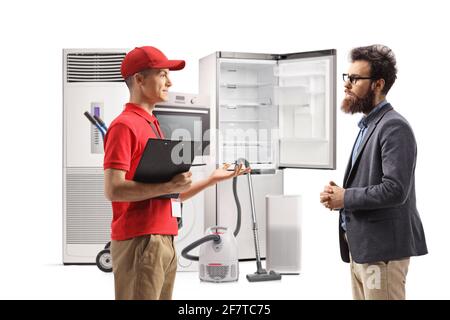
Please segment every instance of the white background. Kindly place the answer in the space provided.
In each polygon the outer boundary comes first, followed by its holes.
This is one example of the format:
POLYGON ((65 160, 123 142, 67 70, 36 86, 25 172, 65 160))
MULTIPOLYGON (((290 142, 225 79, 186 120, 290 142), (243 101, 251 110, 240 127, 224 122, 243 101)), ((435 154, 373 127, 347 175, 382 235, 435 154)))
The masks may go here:
MULTIPOLYGON (((100 272, 95 266, 62 266, 62 193, 61 178, 62 156, 62 48, 126 48, 151 44, 163 50, 169 58, 187 60, 184 71, 172 73, 173 91, 198 92, 198 59, 215 51, 232 51, 270 53, 285 53, 334 48, 338 50, 337 75, 347 71, 349 50, 356 46, 380 43, 390 46, 398 56, 398 79, 387 98, 393 106, 408 119, 414 129, 418 145, 416 177, 417 205, 423 221, 429 248, 429 255, 412 259, 407 282, 407 297, 411 299, 449 299, 450 228, 448 175, 449 79, 449 17, 443 1, 269 1, 136 1, 16 1, 1 5, 0 14, 1 47, 0 52, 1 150, 0 165, 2 169, 0 219, 0 299, 110 299, 114 297, 112 275, 100 272)), ((337 124, 337 171, 289 170, 286 175, 285 193, 301 194, 303 198, 303 273, 299 276, 284 277, 281 282, 249 284, 243 275, 255 271, 254 263, 241 264, 241 277, 238 283, 222 285, 200 283, 196 274, 179 274, 173 297, 178 299, 351 299, 348 265, 340 260, 337 235, 337 214, 323 209, 319 203, 319 192, 330 179, 341 182, 350 150, 358 130, 356 124, 360 116, 343 115, 338 109, 337 124)), ((343 96, 343 87, 338 76, 338 106, 343 96)))

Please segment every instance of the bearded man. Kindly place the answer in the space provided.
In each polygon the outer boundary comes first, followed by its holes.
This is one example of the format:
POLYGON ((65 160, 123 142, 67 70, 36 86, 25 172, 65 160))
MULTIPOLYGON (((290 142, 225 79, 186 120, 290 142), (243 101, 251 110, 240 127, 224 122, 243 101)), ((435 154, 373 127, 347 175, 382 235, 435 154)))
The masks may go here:
POLYGON ((350 54, 350 65, 347 73, 343 75, 345 94, 341 107, 342 111, 349 114, 362 113, 364 117, 358 122, 359 131, 345 173, 342 188, 331 181, 320 194, 320 202, 329 210, 339 210, 339 240, 342 260, 350 264, 353 299, 378 300, 405 299, 405 283, 411 256, 420 256, 428 253, 422 222, 416 207, 415 180, 415 173, 417 150, 414 134, 409 124, 386 100, 386 96, 397 78, 396 58, 391 49, 383 45, 370 45, 372 46, 354 48, 350 54))

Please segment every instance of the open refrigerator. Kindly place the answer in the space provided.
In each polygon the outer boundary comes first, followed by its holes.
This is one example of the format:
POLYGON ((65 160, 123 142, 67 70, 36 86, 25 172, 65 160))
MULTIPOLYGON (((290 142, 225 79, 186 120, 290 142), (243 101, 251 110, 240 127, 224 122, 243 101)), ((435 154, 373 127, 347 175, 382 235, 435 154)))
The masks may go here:
MULTIPOLYGON (((283 194, 283 168, 335 169, 336 159, 336 116, 335 112, 336 90, 336 49, 318 51, 283 54, 269 54, 226 52, 216 52, 199 60, 199 94, 210 97, 211 113, 211 167, 217 167, 225 163, 233 163, 239 158, 247 158, 252 168, 254 193, 261 247, 261 255, 265 257, 266 239, 266 219, 265 196, 276 194, 283 194)), ((236 221, 235 216, 236 208, 232 190, 232 183, 230 179, 207 190, 205 196, 205 225, 216 225, 234 228, 236 221)), ((238 193, 243 213, 240 232, 237 237, 239 248, 239 256, 241 260, 254 259, 253 237, 248 189, 245 179, 238 179, 238 193)))

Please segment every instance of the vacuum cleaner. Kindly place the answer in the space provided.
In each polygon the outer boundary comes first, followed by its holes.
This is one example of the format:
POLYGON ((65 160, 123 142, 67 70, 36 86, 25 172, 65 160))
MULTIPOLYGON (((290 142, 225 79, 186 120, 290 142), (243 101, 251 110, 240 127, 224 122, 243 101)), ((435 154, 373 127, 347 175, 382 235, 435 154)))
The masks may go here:
MULTIPOLYGON (((281 280, 281 274, 277 273, 272 270, 268 272, 263 268, 261 262, 259 242, 258 233, 257 219, 256 215, 254 199, 252 181, 250 172, 247 174, 250 197, 253 228, 253 232, 255 248, 256 262, 257 266, 257 270, 254 274, 249 274, 246 276, 248 281, 253 282, 266 281, 277 280, 281 280)), ((246 162, 247 167, 248 162, 246 162)))
MULTIPOLYGON (((239 276, 238 247, 236 237, 239 233, 241 222, 241 207, 237 192, 237 177, 233 177, 233 193, 237 209, 237 219, 236 228, 232 234, 229 228, 217 226, 208 228, 204 237, 185 247, 181 253, 184 258, 195 261, 199 261, 199 277, 201 281, 216 282, 224 282, 237 281, 239 276), (200 245, 199 257, 190 255, 189 252, 200 245)), ((257 270, 254 274, 247 275, 248 281, 253 282, 260 281, 281 280, 281 275, 273 271, 268 272, 262 268, 261 261, 258 235, 258 231, 254 200, 253 189, 251 177, 251 173, 247 173, 250 195, 254 238, 257 270)), ((245 159, 238 159, 234 165, 244 164, 246 168, 250 167, 249 162, 245 159)))
POLYGON ((183 257, 190 260, 199 262, 199 277, 201 281, 210 282, 228 282, 237 281, 239 277, 238 246, 236 238, 240 230, 241 220, 241 209, 237 193, 237 177, 233 177, 233 193, 236 201, 237 209, 237 221, 235 229, 233 233, 228 227, 215 226, 207 229, 204 237, 192 243, 184 248, 181 253, 183 257), (190 255, 189 252, 200 245, 199 256, 190 255))

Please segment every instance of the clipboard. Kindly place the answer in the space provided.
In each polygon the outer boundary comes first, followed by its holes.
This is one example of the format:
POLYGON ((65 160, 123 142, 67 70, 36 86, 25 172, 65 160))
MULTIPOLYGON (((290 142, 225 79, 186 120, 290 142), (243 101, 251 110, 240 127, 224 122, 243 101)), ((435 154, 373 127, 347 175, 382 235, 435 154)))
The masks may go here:
MULTIPOLYGON (((194 147, 194 141, 183 141, 149 138, 147 142, 143 153, 134 175, 133 180, 138 182, 147 183, 162 183, 170 181, 175 175, 189 171, 195 156, 194 147)), ((170 194, 157 197, 160 198, 178 198, 179 194, 170 194)), ((205 164, 194 164, 194 166, 203 165, 205 164)))

